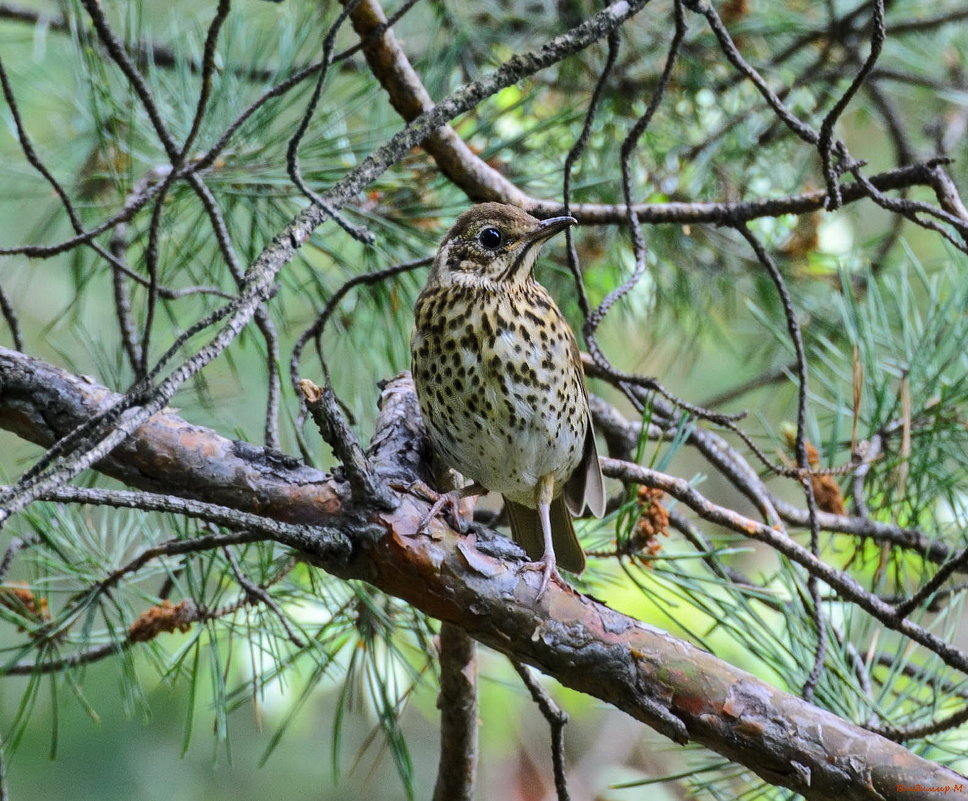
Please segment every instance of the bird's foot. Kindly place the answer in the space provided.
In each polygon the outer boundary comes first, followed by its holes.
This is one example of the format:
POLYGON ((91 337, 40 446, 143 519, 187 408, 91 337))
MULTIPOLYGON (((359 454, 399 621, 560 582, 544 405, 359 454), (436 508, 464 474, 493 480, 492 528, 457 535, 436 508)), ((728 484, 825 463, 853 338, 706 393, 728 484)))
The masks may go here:
POLYGON ((460 513, 460 502, 463 497, 458 489, 441 494, 437 493, 432 505, 420 522, 417 529, 418 534, 425 532, 431 520, 439 514, 444 507, 448 507, 451 514, 452 523, 455 530, 460 534, 464 534, 464 523, 460 513))
POLYGON ((541 559, 526 564, 521 568, 524 570, 530 570, 541 571, 542 574, 535 600, 539 600, 545 592, 552 578, 554 578, 560 583, 563 581, 556 567, 556 559, 553 552, 549 553, 545 553, 541 559))
POLYGON ((390 484, 394 489, 412 494, 432 503, 430 508, 420 521, 416 533, 420 534, 425 532, 430 522, 445 506, 449 506, 454 526, 459 533, 463 533, 463 523, 460 513, 459 504, 464 495, 460 489, 444 493, 439 493, 422 480, 418 479, 405 484, 390 484))

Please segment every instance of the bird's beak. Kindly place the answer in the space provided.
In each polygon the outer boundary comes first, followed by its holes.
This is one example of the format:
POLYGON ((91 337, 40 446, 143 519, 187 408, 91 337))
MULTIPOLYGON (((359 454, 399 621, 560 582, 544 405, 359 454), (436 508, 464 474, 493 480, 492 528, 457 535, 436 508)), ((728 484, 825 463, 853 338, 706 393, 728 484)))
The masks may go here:
POLYGON ((539 226, 522 239, 529 242, 542 241, 577 223, 576 219, 570 216, 559 216, 546 219, 540 222, 539 226))

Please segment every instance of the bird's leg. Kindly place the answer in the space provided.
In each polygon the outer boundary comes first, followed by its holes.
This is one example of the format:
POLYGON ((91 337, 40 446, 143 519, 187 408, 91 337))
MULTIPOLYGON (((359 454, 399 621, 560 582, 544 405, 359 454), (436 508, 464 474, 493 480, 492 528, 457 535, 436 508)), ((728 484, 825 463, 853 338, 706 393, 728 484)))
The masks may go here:
POLYGON ((489 491, 480 484, 473 482, 466 486, 443 493, 438 493, 423 482, 415 483, 411 488, 418 491, 429 500, 433 500, 433 504, 421 521, 417 529, 417 533, 423 533, 430 522, 445 506, 449 506, 452 514, 456 529, 459 533, 463 533, 463 523, 459 507, 460 501, 466 498, 485 494, 489 491))
POLYGON ((543 572, 536 599, 541 597, 546 590, 552 576, 557 576, 556 563, 556 557, 554 551, 550 518, 550 504, 553 499, 554 479, 553 474, 547 474, 539 479, 535 492, 535 500, 541 529, 543 537, 544 549, 542 558, 534 564, 536 568, 540 567, 543 572))

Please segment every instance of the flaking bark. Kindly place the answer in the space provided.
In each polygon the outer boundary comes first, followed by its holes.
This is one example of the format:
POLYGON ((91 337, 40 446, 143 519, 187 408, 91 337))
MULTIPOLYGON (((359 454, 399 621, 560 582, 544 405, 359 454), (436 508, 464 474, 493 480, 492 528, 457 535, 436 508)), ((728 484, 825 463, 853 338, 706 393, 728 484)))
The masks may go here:
MULTIPOLYGON (((433 520, 426 534, 415 533, 428 503, 399 490, 400 506, 391 512, 365 508, 348 511, 341 503, 348 489, 342 482, 275 452, 227 439, 165 410, 152 417, 97 467, 134 487, 212 501, 282 520, 338 526, 354 540, 354 553, 347 563, 335 561, 327 550, 314 554, 311 542, 303 550, 314 563, 341 577, 363 579, 436 618, 458 626, 480 642, 545 672, 565 685, 610 703, 678 742, 695 741, 749 768, 766 780, 814 799, 937 799, 936 787, 958 788, 968 796, 968 780, 884 738, 780 690, 686 642, 622 614, 565 586, 552 584, 538 604, 534 600, 539 576, 525 566, 520 552, 511 542, 480 527, 461 537, 442 520, 433 520)), ((17 352, 0 349, 0 425, 31 441, 46 444, 118 397, 102 386, 17 352)), ((408 374, 384 383, 381 410, 368 458, 380 474, 397 482, 418 477, 423 447, 419 415, 408 374)), ((952 788, 945 797, 959 797, 952 788)))

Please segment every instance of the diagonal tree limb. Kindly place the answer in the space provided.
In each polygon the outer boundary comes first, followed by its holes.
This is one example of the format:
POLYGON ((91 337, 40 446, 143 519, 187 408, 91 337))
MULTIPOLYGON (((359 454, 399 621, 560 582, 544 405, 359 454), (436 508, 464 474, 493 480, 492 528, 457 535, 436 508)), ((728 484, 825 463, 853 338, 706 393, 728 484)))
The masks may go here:
MULTIPOLYGON (((897 788, 953 786, 966 780, 882 737, 785 693, 685 642, 617 612, 566 587, 553 583, 539 604, 534 601, 537 577, 525 567, 519 551, 505 538, 490 539, 485 529, 461 538, 442 521, 433 520, 426 536, 416 532, 427 505, 412 495, 400 495, 400 506, 388 514, 375 507, 350 514, 340 503, 347 491, 329 476, 260 448, 234 443, 163 410, 96 466, 134 486, 195 497, 216 497, 241 510, 338 529, 351 539, 355 549, 347 562, 307 541, 301 549, 304 557, 341 578, 363 579, 441 620, 460 627, 477 640, 517 660, 536 667, 570 687, 608 702, 680 743, 694 740, 745 766, 769 782, 788 787, 812 799, 867 799, 918 798, 897 788)), ((0 349, 0 425, 34 441, 49 441, 59 427, 70 427, 111 398, 109 390, 19 353, 0 349)), ((415 477, 421 461, 421 424, 408 376, 388 381, 381 396, 381 412, 367 457, 386 476, 415 477)))
MULTIPOLYGON (((434 102, 404 53, 392 30, 386 27, 387 20, 382 8, 377 0, 361 0, 350 13, 351 22, 363 45, 363 52, 371 71, 387 92, 394 108, 406 122, 410 122, 421 113, 433 108, 434 102)), ((449 124, 437 129, 420 144, 433 157, 443 174, 474 199, 480 201, 501 201, 528 208, 531 204, 530 198, 504 176, 477 156, 449 124)), ((342 5, 347 6, 349 0, 341 0, 342 5)))
MULTIPOLYGON (((209 430, 191 426, 170 412, 153 415, 98 468, 140 489, 179 495, 276 518, 286 522, 339 525, 350 515, 348 486, 281 454, 220 437, 209 430), (197 451, 216 456, 216 460, 198 459, 197 451), (172 473, 171 464, 185 465, 172 473)), ((602 459, 605 474, 664 490, 707 520, 764 542, 781 552, 886 625, 930 649, 948 665, 968 672, 968 657, 936 635, 896 613, 895 607, 862 588, 857 581, 811 554, 779 527, 754 520, 730 509, 713 504, 686 481, 625 461, 602 459)), ((56 441, 60 426, 70 428, 120 398, 112 392, 23 354, 0 348, 0 425, 44 446, 56 441)), ((366 458, 383 480, 401 484, 429 478, 423 471, 422 424, 409 381, 392 380, 383 392, 384 425, 378 428, 366 458), (386 431, 395 433, 386 440, 386 431), (383 452, 391 447, 391 457, 383 452)), ((364 517, 375 522, 374 505, 363 505, 364 517)))
MULTIPOLYGON (((432 98, 395 37, 378 0, 362 0, 350 14, 352 24, 359 37, 370 70, 384 88, 395 110, 408 122, 435 106, 432 98)), ((519 206, 541 216, 561 213, 561 202, 531 196, 474 153, 450 125, 442 125, 420 143, 444 175, 476 202, 497 201, 519 206)), ((795 196, 736 202, 702 202, 636 203, 631 210, 640 223, 707 223, 736 226, 757 218, 804 213, 825 208, 829 192, 821 190, 795 196)), ((948 212, 954 204, 950 200, 952 181, 937 162, 906 165, 870 178, 870 185, 882 192, 925 184, 933 189, 943 209, 948 212)), ((624 224, 630 214, 626 204, 575 203, 569 205, 569 212, 586 224, 624 224)), ((839 204, 870 198, 870 189, 856 182, 840 186, 839 204)), ((964 209, 955 189, 954 196, 958 205, 964 209)))

